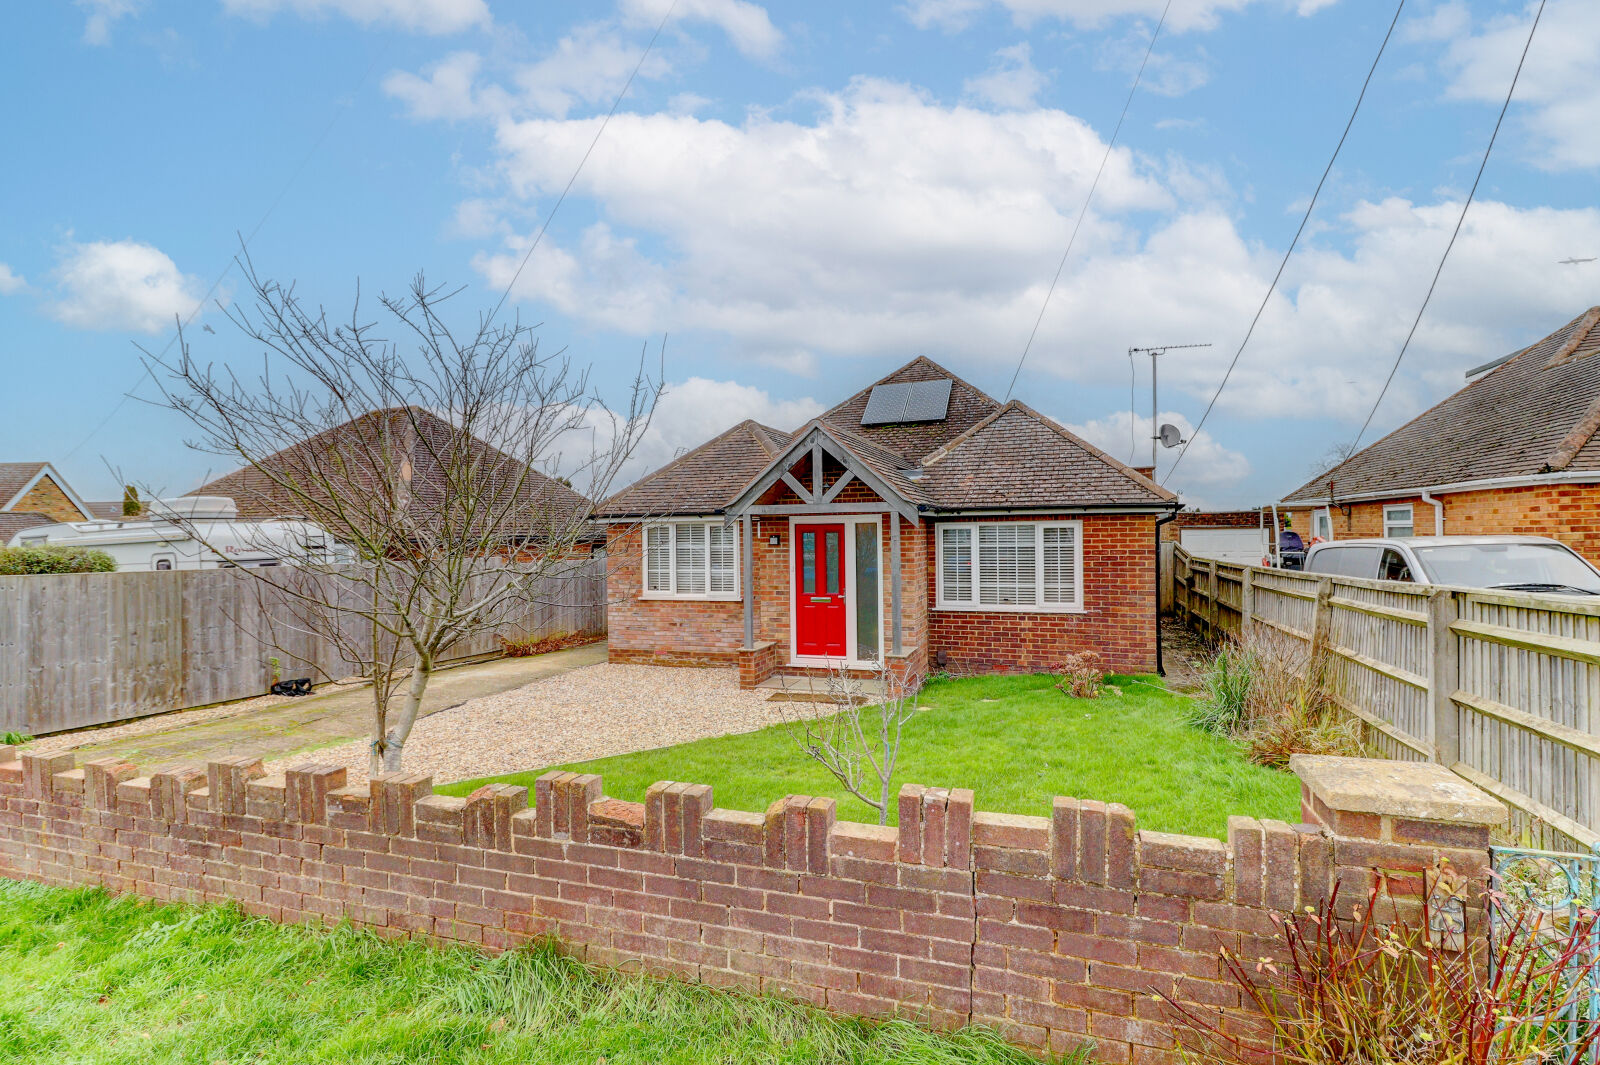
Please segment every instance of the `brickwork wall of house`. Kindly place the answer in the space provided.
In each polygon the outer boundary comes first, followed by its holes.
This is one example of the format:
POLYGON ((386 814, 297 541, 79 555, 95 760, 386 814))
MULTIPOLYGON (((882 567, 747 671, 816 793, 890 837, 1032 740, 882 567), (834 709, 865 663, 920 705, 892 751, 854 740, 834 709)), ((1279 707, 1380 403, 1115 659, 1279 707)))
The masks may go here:
MULTIPOLYGON (((428 777, 383 774, 362 787, 344 787, 345 769, 310 764, 268 777, 257 759, 235 758, 149 775, 109 757, 75 768, 72 754, 20 755, 0 747, 0 875, 60 885, 93 884, 163 900, 233 903, 273 921, 355 925, 502 950, 546 936, 582 959, 798 999, 851 1015, 911 1015, 948 1028, 973 1021, 994 1025, 1012 1041, 1061 1053, 1092 1039, 1102 1062, 1175 1065, 1173 1017, 1157 992, 1246 1026, 1252 1018, 1218 964, 1220 947, 1247 958, 1279 955, 1272 918, 1324 902, 1338 884, 1341 899, 1361 900, 1382 875, 1391 906, 1417 918, 1427 870, 1441 859, 1467 878, 1474 901, 1486 886, 1488 825, 1405 821, 1345 813, 1307 794, 1312 826, 1232 817, 1226 842, 1138 830, 1131 810, 1113 803, 1056 799, 1045 817, 976 812, 972 791, 906 785, 898 796, 898 828, 836 822, 834 800, 789 795, 759 814, 717 809, 706 785, 656 784, 640 804, 607 799, 599 776, 552 772, 539 779, 533 809, 526 788, 490 784, 465 798, 434 796, 428 777)), ((1482 914, 1468 912, 1468 934, 1481 934, 1482 914)))
MULTIPOLYGON (((1435 496, 1444 502, 1446 535, 1504 534, 1547 536, 1562 542, 1596 565, 1600 565, 1600 484, 1552 484, 1474 491, 1435 496)), ((1434 508, 1414 495, 1378 501, 1363 501, 1351 504, 1347 515, 1341 507, 1331 508, 1335 539, 1383 536, 1383 506, 1411 503, 1416 535, 1434 534, 1434 508)), ((1294 530, 1309 541, 1312 531, 1312 508, 1299 508, 1289 511, 1294 530)))
POLYGON ((46 475, 28 490, 11 509, 20 513, 41 513, 59 522, 89 521, 93 515, 83 513, 53 479, 46 475))
POLYGON ((703 666, 736 664, 738 648, 743 641, 743 601, 714 601, 679 599, 644 599, 642 592, 642 531, 639 525, 612 525, 607 539, 607 622, 608 660, 614 663, 703 666))
MULTIPOLYGON (((930 629, 930 654, 945 653, 952 667, 980 672, 1045 670, 1057 664, 1069 653, 1087 650, 1098 651, 1109 669, 1129 673, 1152 672, 1156 669, 1154 515, 1109 515, 1083 517, 1084 613, 974 611, 935 609, 935 558, 930 534, 926 574, 930 629)), ((1037 517, 1006 520, 1049 520, 1037 517)))

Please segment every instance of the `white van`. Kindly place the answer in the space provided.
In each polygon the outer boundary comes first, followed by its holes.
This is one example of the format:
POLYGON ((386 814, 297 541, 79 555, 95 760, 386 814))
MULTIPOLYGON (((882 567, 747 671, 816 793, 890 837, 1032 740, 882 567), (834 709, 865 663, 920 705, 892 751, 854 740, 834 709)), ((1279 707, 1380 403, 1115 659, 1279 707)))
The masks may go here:
POLYGON ((104 520, 52 524, 24 529, 11 538, 10 547, 63 546, 99 550, 111 556, 120 571, 214 569, 228 566, 265 567, 299 563, 336 564, 355 561, 351 551, 318 525, 303 521, 290 520, 259 522, 238 521, 236 504, 231 498, 198 496, 149 503, 150 519, 104 520))
POLYGON ((1368 538, 1321 542, 1309 547, 1304 566, 1304 572, 1462 587, 1577 595, 1600 595, 1600 571, 1559 541, 1543 537, 1499 535, 1368 538))

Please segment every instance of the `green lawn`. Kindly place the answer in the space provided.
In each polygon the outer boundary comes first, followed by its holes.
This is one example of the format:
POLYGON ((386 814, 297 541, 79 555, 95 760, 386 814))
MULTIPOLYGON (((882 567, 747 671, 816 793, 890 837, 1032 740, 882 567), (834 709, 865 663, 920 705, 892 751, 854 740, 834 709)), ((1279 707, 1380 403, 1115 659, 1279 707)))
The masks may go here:
MULTIPOLYGON (((1121 691, 1091 700, 1067 699, 1044 675, 934 680, 923 690, 923 709, 906 728, 897 781, 974 789, 979 810, 1045 815, 1053 795, 1121 802, 1135 810, 1142 828, 1224 838, 1229 814, 1298 820, 1299 784, 1294 776, 1246 763, 1234 744, 1185 723, 1186 697, 1166 690, 1150 678, 1111 678, 1121 691)), ((787 793, 837 797, 842 819, 873 820, 872 809, 847 794, 822 767, 800 755, 782 725, 757 732, 709 739, 672 747, 557 767, 603 774, 607 795, 638 801, 652 782, 665 779, 712 785, 719 807, 758 811, 787 793)), ((532 786, 544 768, 438 787, 441 793, 463 795, 490 779, 532 786)))
POLYGON ((0 880, 0 1062, 151 1065, 423 1063, 621 1065, 756 1063, 925 1063, 933 1065, 1031 1065, 1034 1059, 978 1029, 943 1037, 903 1022, 876 1025, 841 1019, 778 1000, 584 968, 541 949, 499 955, 390 942, 347 928, 326 932, 278 926, 223 907, 156 906, 91 890, 64 890, 0 880))

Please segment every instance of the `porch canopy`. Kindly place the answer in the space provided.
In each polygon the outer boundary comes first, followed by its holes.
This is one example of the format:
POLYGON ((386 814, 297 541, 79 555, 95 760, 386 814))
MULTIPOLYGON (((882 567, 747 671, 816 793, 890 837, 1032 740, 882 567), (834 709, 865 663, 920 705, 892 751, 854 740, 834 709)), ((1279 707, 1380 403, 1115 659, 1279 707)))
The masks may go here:
MULTIPOLYGON (((905 468, 905 460, 897 454, 818 419, 804 426, 725 509, 725 524, 741 523, 743 572, 753 573, 753 521, 754 517, 876 513, 885 514, 890 524, 890 655, 902 655, 901 518, 917 526, 922 495, 913 479, 918 472, 905 468), (872 491, 879 501, 839 502, 840 494, 855 481, 872 491), (777 485, 785 485, 801 503, 762 503, 758 501, 777 485), (825 475, 830 458, 843 469, 829 484, 825 475)), ((754 580, 743 581, 744 645, 754 646, 754 580)))

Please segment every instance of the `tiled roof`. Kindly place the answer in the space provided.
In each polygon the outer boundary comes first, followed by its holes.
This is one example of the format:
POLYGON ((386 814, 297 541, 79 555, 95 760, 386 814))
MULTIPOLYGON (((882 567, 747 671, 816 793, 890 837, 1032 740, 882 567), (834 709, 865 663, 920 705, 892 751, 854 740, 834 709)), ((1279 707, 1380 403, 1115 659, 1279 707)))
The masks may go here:
POLYGON ((868 426, 859 425, 871 388, 864 389, 790 435, 745 421, 605 501, 596 511, 602 517, 719 513, 735 501, 789 444, 820 426, 869 471, 907 502, 924 509, 944 511, 989 507, 1168 506, 1176 497, 1021 403, 1001 404, 926 358, 918 358, 876 383, 894 383, 948 378, 953 382, 948 418, 941 422, 868 426))
POLYGON ((925 456, 963 433, 998 409, 1000 403, 926 357, 919 357, 857 393, 823 414, 820 419, 832 427, 837 426, 893 452, 909 464, 915 465, 925 456), (861 421, 872 388, 877 385, 943 379, 953 381, 947 416, 943 421, 909 424, 862 426, 861 421))
POLYGON ((1485 479, 1530 476, 1559 471, 1600 471, 1600 358, 1590 357, 1600 353, 1600 310, 1599 306, 1581 315, 1368 447, 1288 494, 1283 502, 1309 502, 1328 498, 1330 481, 1337 497, 1385 491, 1406 492, 1433 486, 1485 479))
POLYGON ((131 518, 123 515, 123 499, 107 501, 86 501, 92 518, 110 520, 141 520, 138 518, 131 518))
POLYGON ((746 419, 706 443, 686 453, 607 499, 596 508, 596 516, 627 517, 666 514, 710 514, 719 511, 787 445, 789 435, 746 419))
MULTIPOLYGON (((347 434, 391 433, 393 439, 404 441, 411 473, 403 503, 408 521, 425 530, 443 521, 441 508, 446 497, 445 482, 450 453, 462 431, 449 422, 421 408, 393 408, 351 420, 265 458, 253 465, 216 479, 188 494, 233 497, 243 521, 298 516, 320 523, 338 534, 340 508, 336 502, 305 504, 261 469, 275 469, 311 496, 319 479, 313 470, 334 469, 322 479, 354 491, 370 485, 369 491, 398 480, 375 468, 366 473, 349 467, 370 461, 378 450, 369 439, 352 446, 339 443, 347 434), (346 466, 341 470, 329 465, 329 457, 337 455, 346 466)), ((524 465, 511 456, 472 436, 465 441, 478 478, 487 485, 490 499, 518 490, 517 514, 507 533, 537 539, 552 526, 559 528, 590 509, 589 501, 562 483, 524 465)))
POLYGON ((0 508, 7 504, 33 480, 33 478, 49 464, 42 462, 8 462, 0 463, 0 508))
POLYGON ((41 513, 7 511, 0 513, 0 547, 7 545, 13 536, 24 530, 40 526, 56 524, 55 519, 41 513))
POLYGON ((1175 495, 1017 400, 1011 402, 924 460, 924 486, 939 508, 1032 507, 1059 505, 1065 502, 1080 506, 1161 505, 1175 501, 1175 495))

